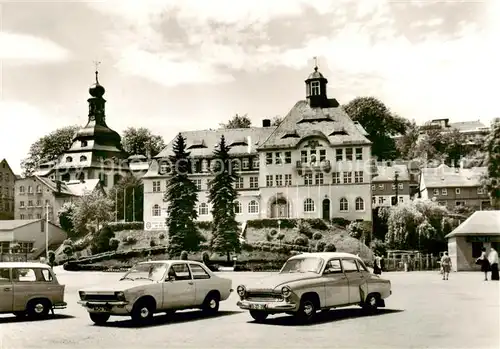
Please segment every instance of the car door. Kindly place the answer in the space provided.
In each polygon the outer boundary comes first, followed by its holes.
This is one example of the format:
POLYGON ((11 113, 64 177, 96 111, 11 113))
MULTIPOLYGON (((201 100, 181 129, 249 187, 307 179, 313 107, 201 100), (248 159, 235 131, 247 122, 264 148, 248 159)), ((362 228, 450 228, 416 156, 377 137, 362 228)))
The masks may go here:
POLYGON ((33 298, 40 297, 48 298, 52 301, 60 297, 61 291, 61 286, 52 279, 46 280, 45 275, 43 272, 44 269, 38 268, 12 268, 12 277, 14 294, 13 311, 19 311, 24 310, 28 301, 33 298))
POLYGON ((185 308, 194 305, 196 297, 196 290, 190 270, 188 267, 187 263, 182 263, 178 262, 171 265, 168 271, 166 279, 163 284, 163 309, 178 308, 185 308))
POLYGON ((340 259, 330 259, 326 265, 322 277, 324 282, 325 288, 325 306, 328 307, 342 305, 349 303, 349 287, 347 278, 342 269, 340 259))
POLYGON ((352 304, 359 303, 361 300, 361 287, 365 282, 365 276, 361 273, 355 260, 351 258, 342 258, 342 266, 345 274, 346 274, 349 286, 349 303, 352 304))
POLYGON ((13 304, 14 294, 13 287, 10 274, 11 272, 9 268, 0 268, 0 312, 9 312, 13 311, 13 304))
POLYGON ((194 283, 195 289, 195 305, 202 305, 209 291, 213 289, 213 281, 207 271, 201 266, 193 263, 189 263, 189 266, 194 283))

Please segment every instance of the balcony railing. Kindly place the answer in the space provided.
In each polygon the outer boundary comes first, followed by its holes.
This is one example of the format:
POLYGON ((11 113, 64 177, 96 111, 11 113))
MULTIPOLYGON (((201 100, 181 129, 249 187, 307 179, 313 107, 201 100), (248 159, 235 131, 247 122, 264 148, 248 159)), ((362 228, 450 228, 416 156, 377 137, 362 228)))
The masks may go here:
POLYGON ((323 171, 328 172, 331 168, 331 164, 329 160, 322 160, 324 161, 308 162, 296 161, 296 168, 298 172, 299 175, 302 175, 304 173, 316 171, 323 171))

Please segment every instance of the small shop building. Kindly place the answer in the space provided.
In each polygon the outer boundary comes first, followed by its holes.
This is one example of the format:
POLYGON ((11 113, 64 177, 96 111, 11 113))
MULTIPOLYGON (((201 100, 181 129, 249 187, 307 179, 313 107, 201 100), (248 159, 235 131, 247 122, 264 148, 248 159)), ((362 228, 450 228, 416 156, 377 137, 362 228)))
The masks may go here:
POLYGON ((452 271, 471 271, 480 270, 480 266, 475 263, 476 259, 481 255, 481 249, 486 247, 486 253, 489 253, 489 249, 492 247, 498 251, 500 248, 500 211, 477 211, 474 213, 450 233, 446 237, 448 240, 448 250, 452 263, 452 271))

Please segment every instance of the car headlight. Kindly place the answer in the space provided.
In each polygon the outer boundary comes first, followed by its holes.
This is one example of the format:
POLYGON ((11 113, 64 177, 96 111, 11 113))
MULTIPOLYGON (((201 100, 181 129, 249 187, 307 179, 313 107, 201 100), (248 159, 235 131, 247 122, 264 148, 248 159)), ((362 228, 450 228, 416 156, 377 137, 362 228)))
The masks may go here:
POLYGON ((122 301, 125 300, 125 296, 124 292, 115 292, 115 296, 118 300, 122 301))
POLYGON ((237 288, 237 292, 240 297, 244 297, 246 293, 246 290, 244 286, 243 285, 239 285, 237 288))
POLYGON ((85 296, 86 296, 85 292, 81 291, 79 291, 79 295, 81 300, 85 300, 85 296))
POLYGON ((286 298, 290 297, 291 293, 292 293, 291 289, 287 286, 284 286, 281 290, 281 292, 284 298, 286 298))

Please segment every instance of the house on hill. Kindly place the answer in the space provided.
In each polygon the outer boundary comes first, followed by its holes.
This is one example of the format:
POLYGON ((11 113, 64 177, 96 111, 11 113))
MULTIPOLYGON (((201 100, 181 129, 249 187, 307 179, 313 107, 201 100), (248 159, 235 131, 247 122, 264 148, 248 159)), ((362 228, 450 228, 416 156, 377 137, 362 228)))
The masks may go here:
POLYGON ((448 251, 452 261, 452 269, 455 271, 461 271, 480 270, 480 266, 475 264, 475 260, 481 255, 481 249, 485 246, 487 254, 490 247, 492 247, 498 251, 500 248, 500 211, 477 211, 445 237, 448 239, 448 251))

